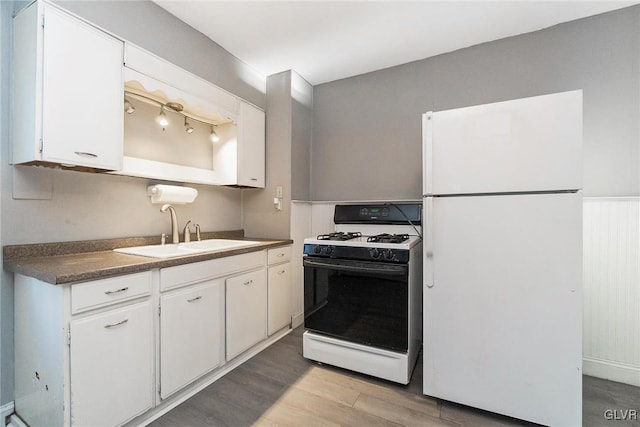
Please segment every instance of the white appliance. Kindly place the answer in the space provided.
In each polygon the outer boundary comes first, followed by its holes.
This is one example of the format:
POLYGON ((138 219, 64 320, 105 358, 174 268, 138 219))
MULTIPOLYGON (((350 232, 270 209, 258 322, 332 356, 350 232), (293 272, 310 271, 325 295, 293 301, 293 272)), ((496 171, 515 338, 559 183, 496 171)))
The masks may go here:
POLYGON ((582 196, 578 190, 582 188, 582 91, 562 93, 423 114, 424 264, 424 337, 424 394, 529 421, 552 426, 581 426, 582 408, 582 196))
POLYGON ((404 384, 409 383, 418 357, 422 336, 420 311, 422 275, 422 245, 421 234, 422 205, 418 203, 404 204, 403 203, 336 205, 334 215, 335 231, 304 240, 304 268, 305 332, 303 336, 303 356, 309 359, 404 384))

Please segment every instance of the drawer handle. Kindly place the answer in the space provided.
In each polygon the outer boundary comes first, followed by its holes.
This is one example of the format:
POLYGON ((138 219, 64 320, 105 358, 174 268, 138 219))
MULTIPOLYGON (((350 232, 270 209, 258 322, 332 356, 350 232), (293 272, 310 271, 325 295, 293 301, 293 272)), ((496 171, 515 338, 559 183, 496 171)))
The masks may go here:
POLYGON ((121 321, 116 323, 104 325, 106 326, 103 327, 108 328, 113 328, 124 324, 128 322, 128 319, 125 319, 121 321))
POLYGON ((119 293, 126 292, 129 288, 130 287, 126 287, 111 291, 107 291, 103 292, 107 295, 110 295, 119 293))
POLYGON ((253 282, 253 280, 250 280, 243 283, 245 286, 251 285, 253 282))
POLYGON ((285 273, 285 270, 279 270, 277 274, 281 275, 285 273))
POLYGON ((192 302, 202 299, 202 296, 198 296, 187 300, 187 302, 192 302))
POLYGON ((277 257, 284 257, 285 255, 285 253, 281 253, 277 254, 277 257))
POLYGON ((257 178, 250 178, 251 181, 257 181, 257 178))
POLYGON ((76 151, 74 153, 79 156, 84 157, 96 158, 99 156, 96 154, 88 152, 76 151))

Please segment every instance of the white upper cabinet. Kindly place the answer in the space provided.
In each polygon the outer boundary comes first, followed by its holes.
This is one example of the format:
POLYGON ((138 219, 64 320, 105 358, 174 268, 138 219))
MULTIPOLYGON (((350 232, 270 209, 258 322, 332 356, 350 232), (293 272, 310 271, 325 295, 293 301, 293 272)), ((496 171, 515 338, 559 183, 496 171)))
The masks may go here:
POLYGON ((14 164, 37 162, 44 162, 109 170, 121 169, 122 162, 123 138, 123 112, 122 79, 123 42, 98 29, 79 20, 49 4, 36 1, 14 18, 14 46, 13 147, 12 160, 14 164))
POLYGON ((264 187, 265 153, 265 116, 264 112, 209 82, 136 46, 126 43, 125 48, 125 71, 124 86, 125 98, 134 108, 136 112, 125 116, 124 136, 124 165, 121 174, 155 178, 182 182, 249 187, 264 187), (154 120, 163 107, 168 122, 167 126, 159 126, 154 120), (192 130, 187 133, 187 126, 192 130), (213 138, 212 131, 217 137, 213 138))
POLYGON ((265 188, 265 112, 207 81, 130 43, 120 40, 47 2, 36 1, 18 13, 14 19, 13 62, 13 117, 12 164, 62 165, 80 170, 105 170, 117 174, 179 182, 265 188), (160 125, 157 119, 161 111, 168 121, 160 125))
POLYGON ((232 130, 233 134, 229 135, 230 128, 226 127, 220 128, 221 140, 214 144, 214 167, 221 184, 233 186, 265 188, 265 115, 264 111, 248 103, 241 100, 239 104, 237 126, 232 130))
POLYGON ((240 107, 238 123, 238 167, 237 184, 243 186, 265 188, 265 112, 245 102, 240 102, 240 107))

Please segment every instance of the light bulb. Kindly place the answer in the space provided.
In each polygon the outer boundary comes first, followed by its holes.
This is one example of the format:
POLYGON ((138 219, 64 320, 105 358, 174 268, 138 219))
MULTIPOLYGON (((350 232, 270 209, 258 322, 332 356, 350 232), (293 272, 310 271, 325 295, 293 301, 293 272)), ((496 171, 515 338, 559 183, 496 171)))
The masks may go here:
POLYGON ((135 107, 131 104, 129 100, 125 98, 124 101, 124 111, 128 114, 133 114, 135 111, 135 107))
POLYGON ((210 137, 211 142, 214 143, 218 142, 220 139, 220 138, 217 134, 214 129, 214 126, 211 126, 211 130, 210 137))
POLYGON ((185 125, 185 130, 187 134, 191 134, 194 132, 194 128, 189 124, 186 117, 185 116, 184 127, 185 125))
POLYGON ((164 111, 164 106, 161 106, 161 109, 159 114, 156 119, 157 123, 164 128, 165 127, 169 124, 169 122, 164 111))

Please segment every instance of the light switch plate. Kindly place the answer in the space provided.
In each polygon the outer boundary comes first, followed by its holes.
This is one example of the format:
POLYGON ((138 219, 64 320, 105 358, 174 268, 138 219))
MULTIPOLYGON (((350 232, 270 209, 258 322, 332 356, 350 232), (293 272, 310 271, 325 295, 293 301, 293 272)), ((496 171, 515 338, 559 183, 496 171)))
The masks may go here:
POLYGON ((283 198, 283 188, 281 185, 276 187, 276 198, 283 198))

